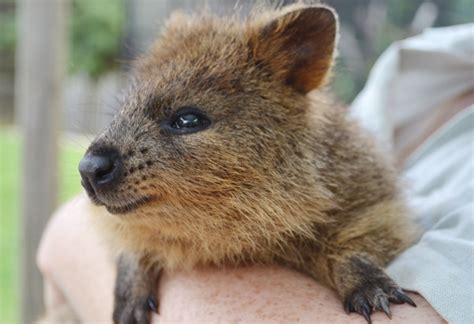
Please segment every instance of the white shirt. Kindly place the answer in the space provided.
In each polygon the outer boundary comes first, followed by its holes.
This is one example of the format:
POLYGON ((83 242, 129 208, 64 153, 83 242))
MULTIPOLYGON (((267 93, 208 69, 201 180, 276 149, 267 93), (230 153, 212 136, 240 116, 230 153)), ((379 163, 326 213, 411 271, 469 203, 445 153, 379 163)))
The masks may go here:
MULTIPOLYGON (((387 270, 390 276, 405 289, 417 291, 450 323, 474 323, 474 105, 454 117, 420 146, 406 162, 403 172, 403 182, 407 185, 405 194, 417 221, 424 230, 419 241, 403 253, 389 265, 387 270)), ((429 30, 420 35, 394 44, 378 60, 363 91, 355 100, 351 108, 352 114, 390 151, 394 146, 394 129, 406 124, 429 118, 440 105, 474 88, 474 24, 463 25, 429 30)))

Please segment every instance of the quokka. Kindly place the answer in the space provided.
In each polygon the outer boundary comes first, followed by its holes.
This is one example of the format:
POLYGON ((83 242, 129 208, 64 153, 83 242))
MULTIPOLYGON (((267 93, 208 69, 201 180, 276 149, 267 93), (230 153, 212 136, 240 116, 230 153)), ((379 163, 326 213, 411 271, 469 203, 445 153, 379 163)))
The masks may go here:
POLYGON ((174 14, 169 20, 160 38, 148 53, 138 60, 120 110, 109 127, 93 141, 79 167, 83 185, 92 201, 104 211, 94 215, 98 227, 119 256, 113 319, 117 323, 148 323, 150 308, 154 308, 154 289, 162 272, 202 265, 220 266, 258 264, 279 264, 296 269, 333 288, 341 298, 346 312, 358 312, 369 321, 372 311, 380 310, 390 315, 389 303, 414 303, 382 268, 413 241, 415 230, 399 192, 395 172, 367 135, 348 118, 344 109, 333 102, 324 89, 333 64, 338 34, 337 16, 331 8, 322 5, 296 4, 264 11, 244 20, 207 14, 194 15, 174 14))

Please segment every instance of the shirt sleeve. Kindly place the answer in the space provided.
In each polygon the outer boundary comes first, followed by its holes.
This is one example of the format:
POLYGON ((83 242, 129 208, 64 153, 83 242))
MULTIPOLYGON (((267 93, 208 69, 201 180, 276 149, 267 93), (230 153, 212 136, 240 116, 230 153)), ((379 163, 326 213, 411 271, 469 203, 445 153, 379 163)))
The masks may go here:
POLYGON ((419 292, 449 323, 474 323, 474 184, 474 107, 470 108, 452 121, 436 134, 420 149, 408 163, 403 176, 408 186, 406 198, 422 231, 419 241, 403 253, 389 265, 387 272, 403 288, 419 292))

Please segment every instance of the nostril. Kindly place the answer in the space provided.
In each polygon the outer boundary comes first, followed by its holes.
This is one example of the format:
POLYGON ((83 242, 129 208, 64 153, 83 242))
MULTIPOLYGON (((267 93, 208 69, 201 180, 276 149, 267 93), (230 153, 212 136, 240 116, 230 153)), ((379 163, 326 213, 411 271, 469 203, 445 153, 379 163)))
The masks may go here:
POLYGON ((105 158, 101 158, 101 159, 97 164, 97 168, 95 171, 95 175, 94 175, 97 180, 98 181, 102 181, 107 180, 108 177, 113 173, 114 167, 114 163, 111 159, 105 158))
POLYGON ((97 190, 104 186, 113 184, 119 179, 121 172, 120 156, 114 152, 104 152, 102 153, 89 153, 79 162, 79 171, 83 180, 84 186, 87 191, 91 191, 91 189, 97 190))

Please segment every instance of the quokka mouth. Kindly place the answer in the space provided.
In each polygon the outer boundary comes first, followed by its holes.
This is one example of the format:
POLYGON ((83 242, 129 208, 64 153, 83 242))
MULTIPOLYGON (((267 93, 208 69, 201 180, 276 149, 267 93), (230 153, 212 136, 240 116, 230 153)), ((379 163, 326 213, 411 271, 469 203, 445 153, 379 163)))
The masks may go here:
POLYGON ((150 195, 141 197, 137 199, 130 203, 123 205, 112 205, 104 203, 101 199, 98 198, 97 194, 93 191, 87 191, 89 197, 94 204, 105 207, 109 213, 114 214, 125 214, 130 212, 140 207, 157 199, 159 197, 156 195, 150 195))
POLYGON ((125 214, 130 212, 140 207, 157 199, 157 195, 152 195, 148 196, 145 196, 138 199, 128 204, 120 206, 113 206, 105 204, 102 204, 106 207, 107 211, 113 214, 125 214))

